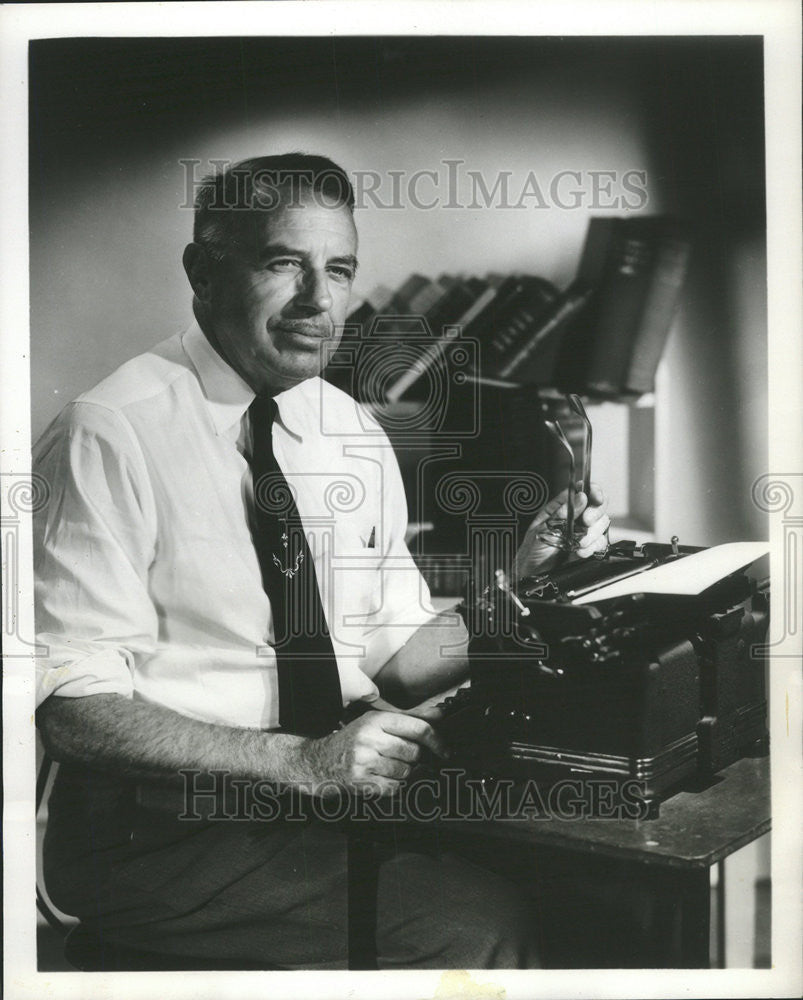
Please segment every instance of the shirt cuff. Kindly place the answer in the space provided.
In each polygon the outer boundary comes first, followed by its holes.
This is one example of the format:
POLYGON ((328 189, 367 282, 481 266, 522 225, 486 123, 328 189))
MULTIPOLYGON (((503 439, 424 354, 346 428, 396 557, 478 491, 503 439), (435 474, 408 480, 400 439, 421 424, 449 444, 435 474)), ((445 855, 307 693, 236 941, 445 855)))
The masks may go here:
POLYGON ((49 696, 55 694, 62 697, 80 697, 99 694, 119 694, 129 698, 133 698, 133 679, 125 659, 120 653, 112 650, 104 650, 84 658, 55 667, 39 662, 37 666, 36 703, 37 707, 49 696))

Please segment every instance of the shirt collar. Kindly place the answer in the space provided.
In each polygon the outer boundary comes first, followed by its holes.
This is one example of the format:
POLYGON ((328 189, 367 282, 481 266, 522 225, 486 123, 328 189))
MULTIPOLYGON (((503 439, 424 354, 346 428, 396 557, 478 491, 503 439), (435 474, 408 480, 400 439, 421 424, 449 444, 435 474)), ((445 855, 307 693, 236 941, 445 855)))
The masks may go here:
MULTIPOLYGON (((182 345, 197 373, 217 435, 224 434, 240 423, 244 414, 255 397, 255 393, 245 381, 215 350, 195 320, 182 336, 182 345)), ((308 394, 305 390, 305 382, 275 395, 278 411, 278 418, 287 431, 302 440, 303 423, 296 409, 296 400, 307 399, 308 394)))

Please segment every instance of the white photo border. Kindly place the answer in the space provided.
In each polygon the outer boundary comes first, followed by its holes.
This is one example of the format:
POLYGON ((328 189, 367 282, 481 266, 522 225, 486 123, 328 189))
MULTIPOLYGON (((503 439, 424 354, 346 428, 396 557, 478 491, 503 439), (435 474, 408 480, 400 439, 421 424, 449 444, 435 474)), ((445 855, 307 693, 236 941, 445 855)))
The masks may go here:
MULTIPOLYGON (((3 473, 30 472, 30 423, 27 178, 27 47, 29 39, 45 37, 283 35, 515 34, 520 35, 763 35, 765 48, 770 420, 770 469, 780 477, 802 470, 801 370, 801 310, 800 10, 794 0, 683 0, 645 3, 592 0, 585 2, 392 2, 313 0, 305 2, 74 4, 11 4, 0 9, 3 156, 0 165, 0 217, 4 222, 0 253, 0 359, 3 378, 0 417, 3 473)), ((372 973, 40 973, 36 971, 34 880, 36 843, 33 811, 34 759, 33 686, 29 660, 13 659, 3 662, 5 994, 13 1000, 99 996, 181 998, 264 997, 267 989, 281 997, 381 998, 447 996, 440 972, 372 973)), ((510 998, 554 997, 799 996, 801 989, 801 678, 799 648, 792 648, 771 664, 773 849, 772 970, 472 972, 484 995, 510 998)), ((33 634, 31 546, 23 534, 20 627, 24 634, 33 634)), ((771 529, 774 580, 782 563, 782 527, 776 518, 771 529)), ((780 613, 780 586, 774 586, 773 610, 780 613)))

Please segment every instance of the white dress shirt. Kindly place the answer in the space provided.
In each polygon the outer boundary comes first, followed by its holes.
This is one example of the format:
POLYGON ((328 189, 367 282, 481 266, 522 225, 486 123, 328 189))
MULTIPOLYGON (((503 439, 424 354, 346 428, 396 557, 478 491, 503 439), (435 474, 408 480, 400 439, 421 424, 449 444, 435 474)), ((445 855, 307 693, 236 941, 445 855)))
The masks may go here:
MULTIPOLYGON (((251 389, 215 352, 196 323, 187 330, 127 363, 64 410, 43 435, 34 451, 35 470, 49 482, 52 496, 34 523, 38 639, 49 651, 37 661, 37 704, 52 694, 69 697, 113 692, 158 703, 190 717, 233 726, 272 728, 278 727, 277 675, 270 608, 248 526, 252 487, 246 457, 251 389)), ((277 395, 278 417, 273 430, 274 452, 295 496, 313 558, 338 665, 344 703, 378 696, 372 677, 434 613, 427 588, 404 544, 407 516, 403 487, 393 450, 380 426, 350 397, 316 377, 277 395)))

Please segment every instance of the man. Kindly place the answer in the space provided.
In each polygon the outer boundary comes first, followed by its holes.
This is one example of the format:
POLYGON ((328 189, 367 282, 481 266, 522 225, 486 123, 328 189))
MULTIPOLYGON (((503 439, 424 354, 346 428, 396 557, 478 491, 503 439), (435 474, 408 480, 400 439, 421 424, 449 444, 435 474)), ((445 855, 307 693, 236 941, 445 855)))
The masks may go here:
MULTIPOLYGON (((314 798, 334 789, 387 797, 398 790, 423 750, 441 755, 432 703, 466 677, 465 631, 450 618, 438 618, 404 544, 406 512, 398 468, 385 436, 352 399, 316 378, 341 332, 358 259, 351 186, 343 170, 325 158, 292 154, 243 162, 204 184, 197 199, 194 241, 185 249, 184 264, 194 295, 193 327, 125 365, 65 410, 36 446, 36 469, 52 485, 51 501, 36 524, 37 628, 50 653, 39 665, 37 719, 46 749, 62 764, 51 800, 45 859, 47 886, 56 905, 79 916, 98 941, 219 965, 337 968, 346 966, 346 837, 340 826, 309 816, 302 822, 221 821, 213 815, 187 817, 181 798, 180 772, 223 773, 237 781, 275 781, 289 809, 296 794, 314 798), (277 514, 268 500, 272 485, 295 498, 277 514), (363 702, 372 709, 337 727, 343 709, 363 702)), ((506 883, 455 858, 407 849, 387 853, 377 870, 377 961, 380 967, 531 967, 537 963, 536 941, 526 908, 506 883)), ((602 547, 608 518, 600 495, 586 510, 582 556, 602 547)), ((529 533, 520 565, 531 570, 546 554, 529 533)))

